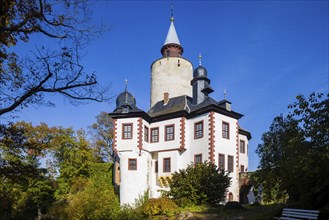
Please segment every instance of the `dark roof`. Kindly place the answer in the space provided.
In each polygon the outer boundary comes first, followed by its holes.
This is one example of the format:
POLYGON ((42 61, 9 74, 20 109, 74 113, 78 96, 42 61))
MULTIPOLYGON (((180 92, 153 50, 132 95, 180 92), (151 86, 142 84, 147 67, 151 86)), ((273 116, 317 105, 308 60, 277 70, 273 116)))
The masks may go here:
MULTIPOLYGON (((236 119, 240 119, 243 115, 237 112, 227 109, 225 103, 231 104, 231 102, 224 100, 218 102, 210 97, 206 97, 204 101, 197 105, 192 104, 192 98, 188 96, 181 96, 170 98, 167 104, 162 101, 157 102, 148 112, 141 111, 135 104, 127 105, 122 105, 120 108, 116 108, 113 112, 108 115, 113 118, 120 118, 141 117, 150 123, 152 122, 165 120, 168 119, 180 117, 191 118, 196 117, 205 113, 213 111, 236 119)), ((251 137, 250 132, 247 131, 239 127, 239 133, 246 135, 250 139, 251 137)))
POLYGON ((143 111, 136 107, 136 100, 133 95, 126 90, 125 91, 119 94, 116 100, 116 109, 113 111, 119 113, 126 114, 129 112, 141 112, 143 111))
POLYGON ((146 113, 152 117, 163 115, 180 111, 185 110, 191 109, 191 98, 186 96, 177 96, 179 97, 170 98, 168 103, 166 104, 165 105, 163 101, 161 101, 158 102, 146 113))
POLYGON ((207 72, 206 68, 200 65, 200 66, 197 67, 193 72, 193 78, 202 77, 208 78, 207 77, 207 72))
POLYGON ((251 133, 243 128, 239 125, 238 127, 239 129, 239 133, 243 135, 246 135, 249 141, 252 137, 251 138, 251 133))

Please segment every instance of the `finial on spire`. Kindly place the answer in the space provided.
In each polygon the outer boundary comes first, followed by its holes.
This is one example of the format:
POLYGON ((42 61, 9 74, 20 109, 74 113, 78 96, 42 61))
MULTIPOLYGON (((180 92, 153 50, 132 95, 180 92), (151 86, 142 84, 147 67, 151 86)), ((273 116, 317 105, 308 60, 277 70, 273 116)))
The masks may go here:
POLYGON ((200 52, 198 57, 199 61, 199 66, 203 65, 202 64, 202 57, 200 52))
POLYGON ((125 79, 125 92, 127 92, 127 89, 128 81, 129 80, 125 79))
POLYGON ((174 22, 174 7, 172 2, 171 7, 171 16, 170 21, 173 22, 174 22))
POLYGON ((226 100, 226 96, 227 94, 226 89, 224 89, 224 100, 226 100))

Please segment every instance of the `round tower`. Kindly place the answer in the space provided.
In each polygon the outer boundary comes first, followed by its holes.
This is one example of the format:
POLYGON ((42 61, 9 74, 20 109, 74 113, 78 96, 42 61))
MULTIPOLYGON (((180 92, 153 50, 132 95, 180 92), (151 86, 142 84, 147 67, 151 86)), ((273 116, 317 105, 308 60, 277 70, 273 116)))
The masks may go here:
POLYGON ((174 19, 175 18, 171 17, 171 22, 167 36, 164 44, 161 49, 161 53, 163 57, 159 59, 152 63, 151 68, 151 91, 150 108, 159 101, 164 100, 164 93, 168 93, 170 98, 185 95, 192 97, 192 88, 190 83, 193 78, 192 74, 193 70, 193 66, 190 61, 182 57, 183 52, 183 48, 180 43, 174 24, 174 19))

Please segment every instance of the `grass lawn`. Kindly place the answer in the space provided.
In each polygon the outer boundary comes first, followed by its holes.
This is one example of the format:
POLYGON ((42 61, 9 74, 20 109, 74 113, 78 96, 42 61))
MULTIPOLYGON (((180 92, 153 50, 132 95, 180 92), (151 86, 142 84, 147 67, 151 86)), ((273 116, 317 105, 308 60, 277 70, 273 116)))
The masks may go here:
POLYGON ((247 220, 265 220, 270 219, 272 220, 274 216, 279 216, 282 211, 283 205, 274 204, 276 205, 259 205, 255 206, 251 205, 243 205, 243 207, 239 209, 229 209, 224 206, 221 206, 213 208, 204 208, 203 210, 195 211, 191 210, 194 216, 188 219, 195 220, 202 219, 209 220, 213 220, 217 219, 222 220, 240 219, 247 220))

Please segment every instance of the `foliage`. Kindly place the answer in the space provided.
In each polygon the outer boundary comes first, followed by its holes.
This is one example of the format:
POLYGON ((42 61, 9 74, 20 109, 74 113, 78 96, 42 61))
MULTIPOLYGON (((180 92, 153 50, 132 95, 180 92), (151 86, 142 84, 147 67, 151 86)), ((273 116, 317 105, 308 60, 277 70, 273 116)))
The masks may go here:
POLYGON ((328 202, 329 190, 329 176, 326 174, 329 169, 329 96, 326 97, 322 94, 318 94, 312 93, 307 100, 304 96, 297 96, 297 102, 288 106, 292 110, 286 117, 280 116, 275 118, 271 126, 269 131, 263 134, 262 139, 263 143, 259 145, 256 151, 261 159, 259 167, 260 169, 256 174, 256 182, 262 189, 264 201, 283 201, 286 197, 290 203, 300 203, 303 207, 318 208, 325 206, 328 202))
POLYGON ((0 83, 1 87, 0 98, 0 103, 2 103, 0 110, 0 115, 33 105, 54 105, 45 94, 54 93, 62 95, 75 103, 88 100, 101 101, 108 99, 107 88, 101 88, 98 84, 94 73, 86 73, 81 62, 81 52, 85 47, 101 30, 97 30, 94 26, 90 25, 90 6, 86 0, 64 0, 52 1, 44 0, 40 1, 32 0, 19 0, 7 1, 1 0, 0 5, 0 83), (32 52, 27 52, 16 47, 30 42, 31 40, 35 46, 34 51, 31 47, 32 52), (36 41, 33 37, 37 37, 36 41))
POLYGON ((149 198, 148 197, 148 191, 149 190, 145 191, 143 195, 139 195, 141 196, 137 199, 135 199, 134 207, 133 207, 129 205, 124 205, 121 209, 118 216, 117 217, 118 220, 142 220, 147 218, 147 217, 144 212, 144 209, 145 205, 149 198))
POLYGON ((119 211, 119 201, 112 184, 112 164, 108 163, 99 162, 99 156, 86 138, 86 133, 82 130, 76 132, 71 129, 67 129, 60 127, 49 127, 45 124, 34 126, 28 123, 22 122, 18 122, 7 126, 0 125, 0 134, 0 219, 30 219, 41 218, 41 215, 57 219, 115 219, 119 211), (48 169, 45 165, 49 166, 53 169, 48 169))
POLYGON ((171 190, 168 192, 168 196, 172 197, 178 205, 183 206, 193 204, 197 205, 204 204, 214 205, 222 200, 230 184, 230 178, 227 173, 225 173, 219 170, 216 165, 208 162, 203 162, 205 163, 190 164, 186 169, 182 169, 174 173, 171 180, 169 184, 171 190))
POLYGON ((47 170, 40 168, 39 163, 40 158, 44 155, 45 150, 48 149, 51 137, 51 130, 44 124, 34 127, 30 124, 23 122, 7 125, 0 125, 0 196, 1 200, 0 207, 2 217, 7 218, 18 218, 22 216, 25 218, 32 218, 42 211, 46 211, 52 204, 54 191, 53 182, 47 174, 47 170))
POLYGON ((144 207, 144 212, 147 216, 151 216, 164 215, 169 217, 173 216, 179 212, 178 206, 175 203, 175 202, 168 198, 164 197, 163 198, 151 199, 149 199, 146 203, 144 207))
POLYGON ((90 133, 92 136, 92 141, 95 148, 95 153, 99 156, 99 160, 109 162, 107 161, 112 161, 112 155, 113 151, 112 147, 113 133, 113 128, 114 124, 113 121, 106 112, 101 112, 100 114, 96 116, 96 122, 92 124, 89 128, 90 133))
POLYGON ((110 164, 99 163, 101 164, 93 164, 93 171, 90 178, 82 178, 76 179, 72 185, 71 190, 67 199, 68 205, 66 209, 68 219, 116 219, 120 208, 118 199, 114 192, 114 188, 111 184, 111 168, 110 164))

